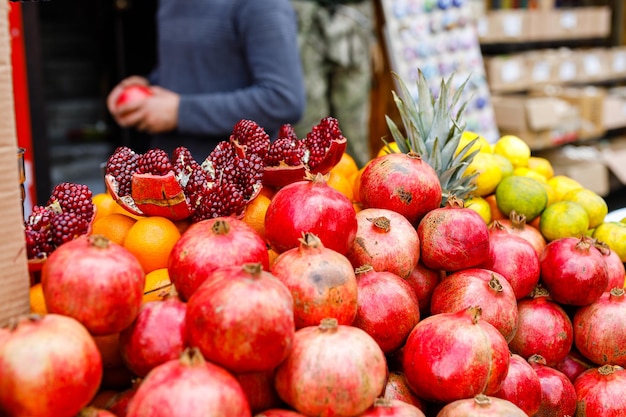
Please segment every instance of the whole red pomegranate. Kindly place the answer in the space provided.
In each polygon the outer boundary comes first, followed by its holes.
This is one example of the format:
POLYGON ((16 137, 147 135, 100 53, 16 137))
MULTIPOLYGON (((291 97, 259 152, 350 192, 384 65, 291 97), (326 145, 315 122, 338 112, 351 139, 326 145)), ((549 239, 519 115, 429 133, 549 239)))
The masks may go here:
POLYGON ((221 217, 196 222, 190 226, 172 248, 168 262, 168 271, 170 279, 182 299, 187 300, 214 270, 223 267, 258 262, 262 264, 264 269, 269 270, 269 257, 265 242, 255 230, 244 222, 232 217, 221 217))
POLYGON ((584 372, 577 378, 574 384, 577 398, 577 416, 592 417, 611 417, 623 416, 626 409, 626 371, 623 367, 615 365, 604 365, 598 368, 594 368, 584 372))
POLYGON ((132 380, 135 376, 124 363, 120 350, 119 337, 120 333, 113 333, 108 335, 92 336, 94 341, 100 352, 103 365, 103 373, 100 387, 100 391, 107 390, 123 390, 127 388, 132 380))
POLYGON ((404 215, 413 225, 417 225, 422 218, 427 212, 440 207, 442 200, 442 188, 436 171, 416 153, 391 153, 374 159, 362 171, 359 188, 360 200, 364 208, 385 208, 404 215))
POLYGON ((377 272, 369 264, 356 269, 358 291, 357 304, 357 313, 352 325, 366 331, 379 345, 385 354, 395 351, 403 345, 410 332, 420 319, 420 315, 417 297, 409 284, 396 274, 389 272, 377 272))
POLYGON ((431 314, 452 313, 464 310, 472 306, 478 306, 482 309, 481 319, 491 324, 499 330, 508 342, 512 339, 517 330, 518 320, 518 311, 516 298, 512 287, 504 277, 496 272, 480 268, 467 268, 450 274, 441 281, 434 290, 431 299, 431 314))
POLYGON ((9 330, 9 334, 0 345, 0 410, 10 416, 26 416, 73 417, 92 400, 98 390, 102 376, 102 361, 98 348, 86 328, 73 318, 55 314, 48 314, 42 317, 32 316, 19 320, 9 330))
POLYGON ((549 291, 552 298, 558 303, 576 306, 582 306, 590 304, 601 296, 608 284, 608 274, 605 260, 600 251, 595 247, 591 238, 584 236, 580 238, 568 237, 555 240, 549 243, 545 248, 540 258, 541 281, 549 291))
POLYGON ((136 105, 140 102, 144 100, 148 97, 152 96, 152 90, 148 86, 136 84, 137 85, 130 85, 124 88, 116 100, 115 105, 118 106, 125 104, 129 104, 136 105))
POLYGON ((273 408, 279 407, 285 404, 279 398, 274 386, 274 381, 275 369, 266 371, 243 373, 238 373, 234 374, 246 395, 252 413, 256 413, 273 408))
POLYGON ((472 398, 460 399, 445 405, 438 413, 436 417, 498 417, 502 416, 511 417, 523 417, 528 415, 525 412, 510 401, 495 397, 479 394, 472 398))
POLYGON ((253 417, 307 417, 305 415, 295 411, 284 409, 273 408, 273 409, 264 410, 253 417))
POLYGON ((325 317, 334 317, 341 324, 349 325, 353 322, 357 312, 357 281, 354 269, 347 258, 340 253, 325 247, 321 240, 315 235, 311 233, 305 233, 301 239, 299 247, 290 249, 279 255, 274 261, 271 268, 272 274, 284 283, 290 290, 294 299, 294 308, 295 324, 297 329, 308 326, 315 326, 325 317))
POLYGON ((479 266, 497 272, 506 278, 513 289, 516 299, 521 299, 529 295, 538 283, 540 278, 540 268, 539 257, 535 249, 527 240, 506 230, 497 220, 489 226, 490 244, 489 255, 486 261, 479 266))
POLYGON ((357 229, 356 213, 351 201, 344 195, 327 184, 325 178, 321 173, 314 176, 308 176, 306 180, 294 182, 278 190, 268 206, 265 218, 265 225, 266 239, 271 248, 280 253, 299 246, 299 240, 304 232, 312 233, 318 236, 325 246, 342 254, 346 254, 355 240, 357 229))
POLYGON ((42 286, 48 312, 69 316, 78 320, 94 335, 117 333, 130 325, 137 315, 141 306, 145 281, 145 274, 137 258, 124 248, 101 235, 82 236, 57 248, 44 265, 42 272, 42 286))
POLYGON ((539 409, 541 402, 541 385, 538 377, 535 371, 530 365, 527 360, 516 354, 511 354, 509 362, 509 367, 507 375, 503 382, 501 389, 491 395, 495 397, 510 401, 521 409, 529 416, 533 416, 539 409))
POLYGON ((250 417, 251 413, 245 394, 235 377, 224 369, 210 362, 204 360, 199 350, 193 348, 185 350, 179 359, 170 360, 154 368, 139 386, 129 405, 127 417, 151 416, 156 417, 186 416, 191 417, 209 416, 214 417, 231 417, 235 416, 250 417))
POLYGON ((294 300, 288 288, 270 273, 261 269, 261 264, 248 264, 241 266, 223 267, 213 272, 208 281, 201 285, 187 303, 186 324, 190 346, 197 346, 207 360, 220 365, 232 372, 255 372, 271 370, 284 360, 290 350, 295 332, 294 317, 294 300))
POLYGON ((306 415, 323 416, 356 416, 368 409, 383 391, 387 375, 387 368, 384 354, 376 342, 362 330, 352 326, 339 325, 334 317, 322 320, 319 326, 310 326, 300 329, 296 333, 292 350, 284 362, 278 366, 275 378, 275 386, 280 397, 294 409, 306 415))
POLYGON ((547 365, 544 359, 539 355, 533 355, 527 359, 529 364, 533 367, 540 381, 541 387, 541 404, 538 411, 534 416, 539 417, 573 416, 576 411, 576 392, 574 386, 567 376, 561 372, 547 365))
POLYGON ((421 220, 417 229, 421 247, 420 260, 427 266, 435 270, 455 271, 479 265, 487 260, 489 256, 489 233, 487 225, 479 214, 473 210, 464 208, 463 201, 452 196, 447 202, 446 206, 429 211, 421 220))
POLYGON ((420 408, 400 400, 381 398, 375 400, 373 405, 361 414, 359 414, 359 417, 425 417, 425 415, 420 408))
POLYGON ((608 364, 626 367, 626 351, 615 347, 626 346, 626 297, 624 288, 614 288, 609 292, 605 292, 595 301, 589 305, 579 308, 576 312, 573 319, 574 339, 575 346, 582 355, 598 365, 608 364))
POLYGON ((421 410, 426 411, 426 404, 412 392, 406 380, 404 373, 399 371, 390 371, 388 375, 387 381, 384 392, 383 397, 390 400, 399 400, 415 406, 421 410))
POLYGON ((422 318, 430 314, 430 309, 432 294, 442 278, 446 275, 444 271, 436 270, 427 267, 419 260, 417 264, 407 279, 405 280, 410 284, 417 296, 420 312, 422 318))
POLYGON ((511 233, 524 239, 532 245, 539 257, 540 257, 547 243, 544 237, 538 228, 535 227, 526 223, 526 218, 524 215, 520 214, 514 210, 510 212, 509 219, 498 219, 497 222, 503 227, 511 233))
POLYGON ((572 383, 574 383, 576 379, 580 374, 589 369, 595 367, 595 364, 594 364, 577 351, 575 347, 573 347, 563 360, 561 360, 557 365, 556 363, 555 368, 565 374, 569 378, 572 383))
POLYGON ((471 307, 465 310, 454 313, 443 313, 431 316, 418 323, 409 336, 403 348, 403 368, 409 385, 417 396, 427 401, 442 402, 450 402, 458 399, 471 397, 482 393, 491 394, 500 389, 508 371, 509 353, 507 342, 498 330, 480 317, 481 311, 480 307, 471 307))
POLYGON ((402 215, 393 211, 385 209, 370 208, 359 211, 356 215, 358 228, 355 241, 346 255, 355 269, 365 265, 370 265, 377 271, 388 271, 405 279, 409 276, 419 260, 420 252, 420 246, 417 231, 409 221, 402 215))
POLYGON ((626 279, 626 269, 619 256, 619 255, 604 242, 596 240, 595 245, 604 256, 607 268, 608 278, 608 284, 605 291, 609 291, 614 288, 624 288, 626 285, 625 281, 626 279))
POLYGON ((563 308, 549 298, 549 293, 545 288, 537 287, 532 296, 518 301, 518 330, 509 344, 510 350, 525 358, 529 357, 534 354, 538 354, 542 356, 548 365, 553 366, 563 360, 572 347, 574 334, 571 320, 563 308))
POLYGON ((171 295, 162 301, 150 301, 143 304, 137 317, 129 327, 120 332, 119 349, 125 364, 134 374, 140 377, 144 377, 156 366, 173 359, 179 358, 187 345, 186 329, 185 325, 186 305, 177 296, 171 295))

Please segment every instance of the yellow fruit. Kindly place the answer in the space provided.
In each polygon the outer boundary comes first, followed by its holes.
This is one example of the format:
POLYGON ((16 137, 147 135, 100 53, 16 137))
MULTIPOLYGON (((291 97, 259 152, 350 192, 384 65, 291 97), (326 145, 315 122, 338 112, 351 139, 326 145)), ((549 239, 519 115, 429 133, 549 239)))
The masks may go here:
POLYGON ((156 301, 165 299, 167 295, 171 293, 172 289, 172 285, 167 268, 159 268, 148 273, 145 277, 144 295, 142 299, 144 303, 150 301, 156 301))
POLYGON ((352 202, 354 198, 353 184, 347 177, 339 173, 332 171, 328 173, 326 182, 328 186, 338 191, 348 198, 352 202))
POLYGON ((551 163, 548 159, 541 157, 535 156, 531 156, 528 161, 528 168, 541 174, 547 179, 549 179, 554 176, 554 172, 553 167, 551 163))
POLYGON ((344 152, 340 160, 331 170, 331 172, 335 172, 347 178, 359 170, 359 169, 353 157, 346 152, 344 152))
POLYGON ((543 183, 547 183, 547 179, 541 174, 528 168, 529 167, 518 167, 514 169, 513 175, 524 176, 526 176, 534 179, 538 181, 543 183))
POLYGON ((553 187, 546 181, 540 182, 546 191, 548 198, 548 200, 546 206, 547 206, 557 201, 556 198, 557 198, 556 193, 553 187))
POLYGON ((472 210, 478 213, 487 225, 492 221, 491 211, 491 207, 489 203, 485 199, 480 196, 472 196, 464 201, 464 207, 472 210))
POLYGON ((386 155, 390 153, 398 153, 400 152, 397 144, 394 140, 385 145, 378 151, 377 156, 378 157, 386 155))
POLYGON ((498 164, 502 173, 503 178, 514 174, 514 168, 512 164, 507 158, 502 155, 493 153, 492 155, 498 164))
POLYGON ((525 216, 528 223, 538 216, 546 207, 548 199, 547 192, 542 183, 530 177, 514 175, 504 178, 497 187, 495 193, 498 207, 507 218, 513 209, 518 213, 525 216))
POLYGON ((552 186, 555 191, 556 195, 556 201, 561 201, 566 193, 573 189, 580 188, 584 188, 579 182, 570 177, 563 175, 556 175, 548 179, 548 184, 552 186))
POLYGON ((506 135, 498 139, 494 145, 493 152, 505 156, 512 163, 514 167, 527 166, 531 153, 530 146, 519 137, 512 135, 506 135))
POLYGON ((464 175, 472 175, 474 172, 479 174, 474 178, 474 182, 476 189, 472 192, 476 195, 481 196, 485 196, 494 192, 497 186, 502 179, 502 173, 499 165, 492 154, 480 152, 474 158, 467 168, 464 175))
POLYGON ((566 237, 579 237, 585 234, 589 227, 589 218, 584 208, 577 203, 570 201, 558 201, 545 208, 540 218, 539 227, 542 234, 547 241, 551 241, 566 237))
POLYGON ((476 150, 480 153, 486 153, 493 154, 491 145, 486 138, 479 134, 474 132, 468 131, 463 131, 462 135, 454 155, 457 155, 468 143, 477 138, 479 139, 469 148, 469 150, 465 153, 468 154, 476 150))
POLYGON ((586 211, 589 217, 589 228, 594 228, 603 223, 605 218, 608 213, 608 207, 606 201, 599 195, 591 190, 584 188, 578 188, 568 191, 563 197, 563 201, 572 201, 581 205, 586 211))
POLYGON ((618 254, 622 262, 626 263, 626 222, 606 222, 601 224, 594 229, 593 237, 605 243, 614 251, 618 254))

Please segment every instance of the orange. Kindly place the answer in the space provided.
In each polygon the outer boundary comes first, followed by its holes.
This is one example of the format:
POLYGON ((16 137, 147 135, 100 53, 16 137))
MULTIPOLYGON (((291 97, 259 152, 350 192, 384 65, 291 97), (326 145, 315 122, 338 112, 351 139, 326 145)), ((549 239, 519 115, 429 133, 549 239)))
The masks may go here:
POLYGON ((30 312, 34 314, 44 315, 47 314, 47 309, 41 283, 38 283, 30 287, 30 292, 29 296, 30 300, 30 312))
POLYGON ((265 215, 271 200, 270 198, 263 194, 259 194, 247 204, 242 219, 243 221, 254 229, 261 237, 265 238, 265 215))
POLYGON ((274 187, 263 185, 260 191, 259 190, 259 194, 265 195, 267 198, 272 199, 275 194, 277 190, 274 187))
POLYGON ((163 300, 170 292, 172 288, 172 285, 167 268, 160 268, 149 272, 151 273, 146 274, 144 291, 143 302, 163 300))
POLYGON ((181 234, 174 222, 164 217, 156 216, 144 217, 137 220, 127 233, 123 246, 127 249, 139 260, 146 274, 158 269, 167 267, 168 259, 171 251, 173 247, 180 238, 181 234))
POLYGON ((332 188, 340 192, 344 195, 351 201, 353 201, 354 195, 353 186, 350 180, 342 174, 335 172, 331 170, 328 174, 326 182, 332 188))
POLYGON ((112 197, 108 192, 102 192, 104 193, 99 193, 92 196, 92 201, 96 209, 95 214, 94 222, 100 218, 112 213, 118 205, 112 197))
POLYGON ((120 213, 111 213, 95 221, 92 226, 92 234, 102 234, 110 240, 120 245, 122 245, 127 234, 130 229, 135 223, 138 220, 120 213))
POLYGON ((114 213, 119 213, 133 218, 136 219, 146 218, 146 216, 142 216, 134 214, 128 211, 123 207, 120 205, 116 203, 112 211, 114 213))
POLYGON ((359 170, 355 160, 346 152, 344 152, 340 160, 331 170, 331 172, 335 172, 347 178, 351 175, 359 170))
POLYGON ((270 267, 271 267, 276 258, 279 256, 279 253, 277 252, 271 248, 268 249, 269 263, 270 267))
POLYGON ((357 172, 352 174, 349 178, 349 179, 352 183, 352 189, 353 201, 358 202, 360 201, 360 190, 359 192, 360 184, 360 179, 363 172, 365 168, 369 163, 369 161, 366 165, 357 172))
POLYGON ((486 200, 490 207, 491 219, 491 221, 505 219, 509 218, 498 208, 497 201, 495 193, 491 194, 484 197, 485 201, 486 200))

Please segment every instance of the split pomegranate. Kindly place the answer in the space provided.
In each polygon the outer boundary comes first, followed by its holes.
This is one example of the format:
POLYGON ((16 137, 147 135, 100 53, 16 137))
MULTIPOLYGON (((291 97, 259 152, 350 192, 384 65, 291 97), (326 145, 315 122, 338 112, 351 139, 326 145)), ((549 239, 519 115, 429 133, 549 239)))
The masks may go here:
POLYGON ((513 210, 510 214, 508 219, 498 219, 497 222, 511 233, 515 235, 523 238, 531 244, 539 257, 540 257, 547 243, 540 230, 526 223, 526 218, 524 215, 520 214, 513 210))
POLYGON ((369 264, 356 269, 357 285, 357 313, 352 325, 365 331, 377 342, 384 353, 393 352, 402 346, 414 326, 418 323, 420 316, 417 297, 409 284, 396 274, 389 272, 377 272, 369 264))
POLYGON ((196 417, 209 415, 213 417, 231 417, 235 416, 250 417, 251 413, 244 391, 234 376, 222 368, 210 362, 204 360, 198 349, 186 349, 179 359, 171 360, 156 367, 150 373, 140 384, 129 405, 127 417, 138 417, 142 416, 165 417, 177 416, 196 417))
POLYGON ((421 247, 420 259, 429 268, 451 272, 479 265, 487 260, 489 256, 489 234, 487 225, 477 212, 463 207, 463 201, 452 196, 443 207, 429 211, 420 222, 417 229, 421 247))
POLYGON ((626 391, 626 371, 623 367, 615 365, 604 365, 600 367, 588 370, 579 376, 574 383, 577 399, 577 416, 592 417, 615 417, 624 415, 626 408, 626 398, 624 394, 626 391))
POLYGON ((539 409, 541 402, 541 386, 540 381, 535 371, 530 365, 527 360, 516 354, 511 354, 509 361, 509 366, 507 375, 503 382, 501 389, 491 395, 495 397, 510 401, 525 412, 529 416, 533 416, 539 409))
POLYGON ((580 308, 576 311, 573 321, 575 346, 582 355, 593 362, 600 365, 608 364, 626 367, 626 350, 617 347, 626 346, 626 297, 624 288, 615 288, 608 292, 603 293, 600 298, 589 305, 580 308))
POLYGON ((576 306, 582 306, 590 304, 601 296, 608 284, 608 274, 605 260, 600 251, 595 247, 591 238, 584 236, 578 238, 570 237, 558 239, 551 242, 546 246, 540 258, 541 280, 550 293, 551 297, 558 303, 576 306))
POLYGON ((417 396, 427 401, 440 402, 450 402, 464 398, 472 397, 481 393, 491 394, 499 390, 507 374, 509 359, 509 349, 506 341, 500 332, 492 325, 481 319, 481 307, 471 307, 465 310, 454 313, 443 313, 431 316, 418 323, 410 334, 403 348, 403 369, 410 387, 417 396))
POLYGON ((194 223, 185 232, 173 247, 168 260, 168 271, 170 279, 182 299, 187 301, 191 296, 213 271, 221 267, 239 265, 258 262, 262 264, 264 269, 269 270, 269 258, 265 242, 255 230, 244 222, 232 217, 219 217, 194 223))
POLYGON ((55 314, 48 314, 42 317, 32 316, 19 320, 9 330, 9 334, 0 345, 0 411, 9 416, 73 417, 92 400, 98 390, 102 376, 102 361, 98 348, 86 328, 73 318, 55 314))
POLYGON ((441 206, 442 198, 442 188, 436 171, 416 153, 392 153, 373 159, 362 171, 359 188, 360 200, 364 208, 385 208, 404 215, 415 227, 426 213, 441 206))
POLYGON ((561 372, 547 365, 544 359, 541 355, 533 355, 528 358, 528 362, 535 371, 540 381, 541 387, 541 404, 535 416, 540 417, 574 416, 576 410, 576 394, 574 386, 567 376, 561 372))
POLYGON ((424 402, 412 392, 407 382, 403 372, 395 371, 390 371, 388 377, 384 392, 383 397, 390 400, 399 400, 415 406, 424 412, 426 410, 426 406, 424 402))
POLYGON ((169 295, 164 301, 151 301, 143 304, 136 318, 130 326, 120 332, 119 347, 124 363, 137 376, 144 377, 155 367, 170 360, 179 358, 187 345, 186 329, 185 324, 186 305, 177 296, 169 295))
POLYGON ((490 244, 489 255, 486 261, 479 266, 497 272, 506 278, 513 289, 516 299, 521 299, 529 295, 538 283, 540 278, 540 268, 539 257, 535 249, 527 240, 517 235, 511 233, 506 229, 497 220, 489 226, 490 244))
POLYGON ((294 300, 288 288, 270 273, 263 270, 260 263, 247 263, 242 266, 223 267, 214 271, 209 279, 190 298, 187 304, 186 326, 190 345, 198 347, 206 359, 223 367, 232 372, 236 373, 267 371, 274 368, 285 359, 291 347, 295 330, 294 319, 294 300))
POLYGON ((414 290, 418 299, 419 308, 421 317, 424 318, 430 314, 430 309, 432 294, 442 278, 446 275, 444 271, 435 270, 425 266, 422 262, 418 261, 416 266, 406 280, 414 290))
POLYGON ((141 306, 145 281, 145 275, 141 265, 134 255, 124 248, 101 235, 81 236, 58 247, 47 260, 42 269, 42 286, 48 312, 69 316, 78 320, 94 335, 117 333, 129 326, 137 315, 141 306))
POLYGON ((275 379, 275 386, 279 395, 289 406, 308 416, 357 416, 371 406, 384 389, 387 375, 387 368, 384 354, 376 342, 364 331, 353 326, 341 325, 333 318, 326 318, 317 326, 310 326, 297 330, 294 339, 293 348, 285 360, 277 368, 275 379))
POLYGON ((246 395, 252 414, 266 410, 284 405, 278 396, 274 386, 274 381, 275 369, 266 371, 243 373, 238 373, 234 374, 246 395))
POLYGON ((129 103, 138 103, 151 96, 152 92, 148 86, 142 85, 131 85, 124 88, 116 100, 115 105, 118 106, 129 103))
POLYGON ((465 310, 472 306, 479 306, 482 312, 481 319, 491 324, 502 333, 507 342, 511 340, 517 331, 518 319, 517 303, 513 289, 506 279, 499 273, 480 268, 467 268, 450 274, 441 281, 434 290, 431 300, 431 314, 452 313, 465 310))
POLYGON ((359 414, 359 417, 425 417, 425 414, 417 407, 411 404, 398 400, 383 398, 377 398, 373 405, 361 414, 359 414))
POLYGON ((361 210, 356 214, 357 226, 356 238, 346 255, 355 269, 365 265, 370 265, 374 270, 391 272, 403 278, 407 278, 411 273, 419 260, 420 252, 420 245, 416 229, 404 216, 391 210, 371 208, 361 210))
POLYGON ((495 397, 480 394, 472 398, 460 399, 445 405, 436 416, 439 417, 498 417, 502 416, 511 417, 523 417, 528 415, 525 412, 510 401, 495 397))
POLYGON ((354 269, 347 258, 338 252, 325 247, 319 238, 311 233, 305 233, 301 239, 299 247, 290 249, 279 255, 274 261, 271 268, 272 274, 284 283, 293 295, 295 323, 297 329, 308 326, 316 326, 323 319, 327 317, 333 317, 341 324, 349 325, 354 321, 357 312, 358 298, 357 280, 354 269))
POLYGON ((344 195, 327 184, 325 178, 321 173, 306 179, 292 183, 278 190, 272 199, 267 209, 265 219, 265 226, 266 240, 272 249, 279 253, 299 246, 299 240, 305 232, 312 233, 319 237, 325 246, 342 254, 346 254, 354 242, 357 231, 356 213, 351 201, 344 195))
POLYGON ((510 350, 527 359, 534 354, 540 354, 549 366, 554 366, 564 359, 572 347, 574 334, 571 320, 565 311, 561 306, 550 299, 548 291, 544 288, 538 286, 531 297, 518 301, 518 330, 509 344, 510 350))

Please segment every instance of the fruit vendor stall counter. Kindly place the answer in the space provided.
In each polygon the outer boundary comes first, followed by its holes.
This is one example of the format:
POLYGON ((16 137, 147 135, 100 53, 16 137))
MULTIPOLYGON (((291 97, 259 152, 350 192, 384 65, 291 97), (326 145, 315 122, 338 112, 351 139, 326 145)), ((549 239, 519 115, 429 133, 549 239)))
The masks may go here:
POLYGON ((0 294, 0 326, 7 324, 10 319, 29 312, 29 278, 24 238, 20 182, 17 161, 17 144, 14 100, 12 84, 12 71, 8 13, 9 7, 8 2, 0 2, 0 112, 3 116, 0 122, 0 229, 3 233, 3 237, 0 242, 0 281, 3 285, 3 290, 0 294))

